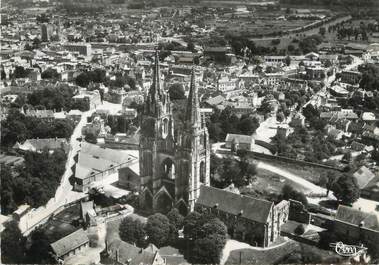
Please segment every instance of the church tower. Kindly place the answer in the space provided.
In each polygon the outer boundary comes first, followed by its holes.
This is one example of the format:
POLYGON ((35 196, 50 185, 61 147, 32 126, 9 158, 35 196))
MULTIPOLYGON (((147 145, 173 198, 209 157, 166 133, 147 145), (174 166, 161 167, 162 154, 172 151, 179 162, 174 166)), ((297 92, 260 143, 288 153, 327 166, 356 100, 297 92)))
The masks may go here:
POLYGON ((200 112, 198 93, 195 77, 195 69, 193 69, 191 76, 190 90, 187 103, 185 117, 185 124, 183 132, 179 134, 176 151, 176 163, 177 167, 176 178, 176 207, 183 213, 185 207, 188 213, 189 212, 194 210, 195 203, 200 194, 200 185, 210 185, 210 148, 208 131, 200 112))
POLYGON ((142 121, 139 151, 140 161, 140 177, 141 181, 140 198, 140 205, 149 211, 166 213, 175 206, 183 215, 194 210, 195 202, 199 196, 201 185, 210 185, 210 149, 208 132, 200 112, 198 92, 195 80, 195 70, 192 71, 189 95, 185 111, 185 121, 184 128, 177 133, 177 139, 174 139, 174 124, 171 104, 169 96, 164 89, 160 74, 158 53, 156 51, 152 85, 146 99, 142 121))
POLYGON ((163 82, 161 78, 158 51, 156 51, 152 85, 148 93, 145 104, 141 127, 140 145, 139 149, 140 163, 141 192, 140 197, 141 205, 147 210, 165 212, 173 207, 175 199, 175 169, 174 158, 175 150, 173 121, 171 105, 169 96, 164 89, 163 82))

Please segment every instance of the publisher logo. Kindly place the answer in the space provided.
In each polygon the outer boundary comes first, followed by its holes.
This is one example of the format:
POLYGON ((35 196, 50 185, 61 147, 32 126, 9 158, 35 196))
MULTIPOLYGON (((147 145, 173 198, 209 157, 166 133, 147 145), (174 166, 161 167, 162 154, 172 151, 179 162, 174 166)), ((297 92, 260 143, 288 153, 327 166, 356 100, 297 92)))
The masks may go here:
POLYGON ((367 248, 362 245, 358 246, 359 245, 349 245, 345 244, 342 242, 338 242, 336 243, 332 243, 331 242, 330 247, 334 248, 335 252, 340 255, 342 256, 349 257, 353 257, 362 255, 366 253, 367 252, 367 248))

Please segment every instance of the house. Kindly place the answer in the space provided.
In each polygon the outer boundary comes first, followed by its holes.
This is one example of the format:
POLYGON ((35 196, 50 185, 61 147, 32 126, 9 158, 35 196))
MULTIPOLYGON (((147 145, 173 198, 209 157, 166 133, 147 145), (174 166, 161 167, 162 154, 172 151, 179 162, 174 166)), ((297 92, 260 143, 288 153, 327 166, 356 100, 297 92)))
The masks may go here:
POLYGON ((232 238, 246 242, 255 246, 264 247, 268 247, 277 239, 280 234, 281 226, 287 222, 289 213, 289 202, 284 200, 275 205, 273 202, 255 198, 249 196, 237 194, 236 193, 208 186, 202 185, 200 188, 200 195, 195 204, 195 210, 199 212, 206 212, 214 214, 225 223, 232 238))
POLYGON ((118 186, 127 190, 133 191, 134 190, 138 190, 140 186, 141 181, 139 173, 139 165, 140 164, 136 163, 128 167, 121 168, 119 171, 119 177, 118 186))
POLYGON ((65 138, 54 138, 40 139, 36 138, 38 139, 29 139, 25 140, 25 142, 21 144, 18 142, 12 147, 15 149, 26 151, 37 152, 41 152, 45 150, 52 152, 59 149, 63 150, 66 153, 68 153, 70 146, 68 142, 65 138))
POLYGON ((19 166, 23 164, 25 160, 22 156, 14 156, 2 154, 0 154, 0 165, 5 164, 3 165, 12 166, 19 166))
POLYGON ((133 245, 118 239, 111 242, 106 241, 106 247, 103 259, 102 264, 106 264, 111 263, 111 264, 134 265, 165 265, 166 263, 165 259, 162 258, 157 249, 155 252, 151 252, 151 248, 146 249, 139 248, 133 245))
POLYGON ((233 151, 242 150, 253 151, 253 149, 255 141, 253 137, 253 136, 248 135, 232 134, 227 134, 225 141, 225 146, 233 151))
POLYGON ((343 205, 339 205, 333 226, 333 232, 343 243, 348 244, 357 244, 357 242, 361 242, 365 247, 368 247, 369 252, 375 253, 379 253, 379 224, 378 217, 376 213, 369 213, 343 205))
POLYGON ((375 122, 376 121, 376 117, 374 113, 370 112, 363 112, 361 116, 361 118, 364 122, 371 123, 375 122))
POLYGON ((30 117, 44 120, 49 121, 53 121, 54 119, 54 114, 53 110, 27 110, 25 114, 26 117, 30 117))
POLYGON ((92 91, 88 91, 82 90, 79 94, 72 97, 73 101, 76 102, 87 102, 89 105, 90 109, 93 109, 102 104, 101 101, 100 92, 97 90, 92 91))
POLYGON ((355 178, 360 189, 362 189, 367 186, 368 183, 372 181, 375 177, 375 174, 370 171, 367 167, 363 166, 353 173, 353 177, 355 178))
POLYGON ((291 121, 291 124, 289 124, 293 127, 304 127, 305 125, 305 119, 304 115, 303 115, 299 112, 297 112, 293 117, 291 121))
POLYGON ((89 246, 89 239, 87 234, 82 228, 78 230, 51 244, 50 245, 56 257, 57 261, 59 260, 63 260, 72 255, 74 255, 83 249, 89 246))
POLYGON ((82 220, 85 222, 86 226, 92 226, 97 224, 96 219, 96 212, 94 206, 94 202, 92 201, 81 201, 80 204, 80 209, 82 220))
POLYGON ((75 167, 74 189, 78 191, 88 192, 93 182, 105 180, 109 175, 118 174, 118 170, 124 167, 127 167, 136 162, 138 162, 137 158, 129 154, 123 150, 116 150, 102 147, 89 143, 83 142, 82 147, 77 159, 77 163, 75 167))
POLYGON ((360 71, 355 71, 349 70, 351 71, 342 71, 340 74, 341 82, 346 83, 353 85, 355 85, 359 83, 362 77, 362 73, 358 72, 360 71))
POLYGON ((361 197, 379 202, 379 176, 377 176, 371 180, 362 190, 361 188, 361 197))

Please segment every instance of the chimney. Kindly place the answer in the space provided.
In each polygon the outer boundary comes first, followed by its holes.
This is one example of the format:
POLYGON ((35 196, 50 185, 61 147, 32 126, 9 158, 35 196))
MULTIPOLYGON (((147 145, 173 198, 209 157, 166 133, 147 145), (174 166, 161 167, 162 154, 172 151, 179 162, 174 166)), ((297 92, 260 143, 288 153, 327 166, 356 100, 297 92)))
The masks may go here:
POLYGON ((116 262, 120 263, 119 262, 119 249, 116 249, 116 262))

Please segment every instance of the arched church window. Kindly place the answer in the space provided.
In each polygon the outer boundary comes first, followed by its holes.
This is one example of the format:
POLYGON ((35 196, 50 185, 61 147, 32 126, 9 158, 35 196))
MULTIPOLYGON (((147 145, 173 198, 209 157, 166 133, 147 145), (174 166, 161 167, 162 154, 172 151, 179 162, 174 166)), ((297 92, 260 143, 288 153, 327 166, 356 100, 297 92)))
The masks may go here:
POLYGON ((166 136, 168 133, 168 123, 169 123, 167 118, 163 120, 163 134, 166 136))
POLYGON ((200 164, 200 182, 204 184, 206 181, 205 167, 205 163, 203 160, 200 164))
POLYGON ((162 173, 164 178, 173 179, 175 178, 175 165, 171 159, 169 158, 167 158, 163 161, 162 166, 162 173))

